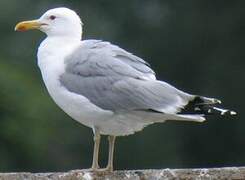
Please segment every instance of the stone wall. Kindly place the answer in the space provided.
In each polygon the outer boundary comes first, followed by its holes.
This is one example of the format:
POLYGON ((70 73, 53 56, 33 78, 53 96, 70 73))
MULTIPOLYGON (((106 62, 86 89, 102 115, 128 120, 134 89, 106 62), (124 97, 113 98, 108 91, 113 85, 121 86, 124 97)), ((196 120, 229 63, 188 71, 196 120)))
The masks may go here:
POLYGON ((96 179, 101 180, 99 179, 116 180, 148 180, 162 179, 166 180, 166 179, 170 180, 174 179, 193 180, 191 179, 199 180, 228 179, 232 179, 236 180, 245 179, 245 167, 227 167, 225 168, 221 168, 199 169, 170 169, 148 170, 128 170, 116 171, 112 173, 107 173, 91 172, 84 170, 76 170, 67 172, 39 173, 27 173, 23 172, 19 173, 0 173, 0 180, 59 180, 79 180, 83 179, 90 180, 96 179))

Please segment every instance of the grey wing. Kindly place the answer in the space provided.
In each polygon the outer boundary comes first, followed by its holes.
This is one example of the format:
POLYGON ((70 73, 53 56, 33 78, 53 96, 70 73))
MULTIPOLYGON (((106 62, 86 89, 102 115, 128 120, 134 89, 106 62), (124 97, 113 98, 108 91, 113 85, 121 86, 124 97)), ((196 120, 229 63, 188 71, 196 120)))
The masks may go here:
POLYGON ((79 48, 74 51, 71 55, 66 58, 66 69, 65 73, 61 75, 60 80, 62 85, 66 87, 70 91, 84 96, 94 104, 101 108, 106 110, 117 111, 153 110, 168 113, 176 113, 189 101, 192 96, 178 90, 167 83, 155 80, 155 74, 154 72, 145 61, 133 55, 118 47, 106 42, 88 40, 83 42, 79 48))
POLYGON ((96 76, 100 75, 109 76, 116 76, 120 75, 143 79, 155 79, 155 72, 150 68, 149 64, 142 59, 122 49, 117 46, 113 45, 108 42, 105 42, 97 40, 84 40, 79 48, 74 51, 71 55, 66 58, 67 72, 78 74, 82 76, 96 76))

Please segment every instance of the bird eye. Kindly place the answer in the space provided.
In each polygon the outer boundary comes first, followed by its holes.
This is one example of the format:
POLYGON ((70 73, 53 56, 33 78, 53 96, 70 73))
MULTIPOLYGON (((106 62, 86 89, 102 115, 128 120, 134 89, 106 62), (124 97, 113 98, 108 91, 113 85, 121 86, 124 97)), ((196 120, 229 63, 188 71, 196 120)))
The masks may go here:
POLYGON ((52 15, 48 18, 52 20, 56 19, 56 16, 52 15))

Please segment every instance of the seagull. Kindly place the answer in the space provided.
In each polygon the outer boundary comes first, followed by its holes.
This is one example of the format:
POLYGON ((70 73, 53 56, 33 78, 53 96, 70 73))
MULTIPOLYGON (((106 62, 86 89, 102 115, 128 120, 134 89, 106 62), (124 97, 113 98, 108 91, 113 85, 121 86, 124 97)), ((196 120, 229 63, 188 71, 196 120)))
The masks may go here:
POLYGON ((64 7, 59 7, 47 11, 39 18, 35 20, 19 22, 15 27, 15 31, 25 31, 33 29, 37 29, 43 32, 47 35, 38 48, 37 58, 42 77, 48 91, 51 97, 58 106, 73 119, 86 126, 92 128, 94 136, 94 145, 93 158, 91 171, 113 171, 113 162, 114 146, 116 137, 130 135, 142 129, 150 124, 164 122, 168 120, 188 121, 201 122, 205 121, 207 115, 236 115, 235 111, 215 107, 222 102, 217 99, 197 95, 193 95, 182 91, 161 80, 157 80, 154 72, 146 61, 109 42, 98 40, 82 40, 82 21, 75 11, 64 7), (108 165, 104 168, 100 168, 98 161, 99 150, 101 135, 108 135, 109 146, 108 165))

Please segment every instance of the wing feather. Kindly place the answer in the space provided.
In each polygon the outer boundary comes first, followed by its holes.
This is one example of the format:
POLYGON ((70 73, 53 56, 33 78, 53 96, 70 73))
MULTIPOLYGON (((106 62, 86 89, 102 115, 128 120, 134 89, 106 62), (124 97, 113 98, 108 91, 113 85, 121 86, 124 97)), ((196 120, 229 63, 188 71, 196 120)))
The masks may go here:
POLYGON ((65 59, 66 67, 66 72, 60 76, 61 84, 66 87, 69 91, 83 95, 93 103, 99 107, 106 110, 118 111, 153 110, 168 113, 177 113, 182 107, 188 103, 192 96, 183 92, 164 82, 155 80, 155 73, 145 61, 133 55, 118 47, 107 42, 88 40, 82 42, 81 46, 77 49, 69 56, 65 59))

